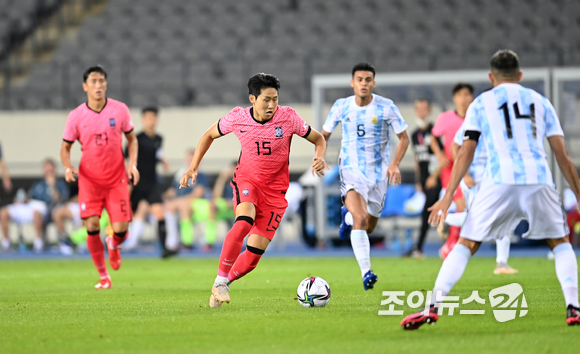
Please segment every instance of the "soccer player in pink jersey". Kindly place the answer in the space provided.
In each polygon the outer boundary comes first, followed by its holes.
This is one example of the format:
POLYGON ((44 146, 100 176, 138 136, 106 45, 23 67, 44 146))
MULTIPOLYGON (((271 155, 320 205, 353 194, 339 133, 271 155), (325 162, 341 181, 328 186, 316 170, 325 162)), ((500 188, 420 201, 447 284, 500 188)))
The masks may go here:
POLYGON ((313 129, 290 107, 278 106, 279 81, 274 75, 260 73, 251 77, 248 82, 249 96, 252 107, 245 108, 237 107, 209 128, 202 137, 199 142, 189 169, 182 177, 180 183, 183 188, 189 187, 189 178, 195 183, 199 165, 203 157, 215 139, 233 132, 241 143, 241 152, 231 185, 234 192, 233 199, 236 217, 233 227, 226 236, 221 253, 218 271, 210 298, 210 307, 219 307, 224 302, 230 302, 229 287, 231 283, 252 271, 258 263, 273 237, 288 206, 285 195, 289 185, 289 173, 288 168, 291 139, 294 134, 304 138, 315 145, 315 155, 312 166, 312 172, 320 176, 324 174, 324 169, 328 169, 324 159, 326 151, 326 142, 319 132, 313 129), (240 255, 244 239, 248 234, 247 249, 240 255))
POLYGON ((129 110, 124 103, 106 97, 107 83, 107 74, 101 66, 92 66, 85 71, 83 77, 83 88, 87 95, 87 102, 80 105, 68 115, 61 148, 61 159, 66 171, 65 177, 68 182, 74 182, 77 174, 79 181, 79 202, 82 218, 88 234, 87 245, 100 276, 100 282, 94 288, 99 289, 110 289, 112 285, 107 269, 104 256, 104 248, 100 238, 100 227, 99 220, 104 207, 108 210, 114 234, 106 239, 111 268, 118 270, 121 265, 120 244, 124 241, 132 216, 128 185, 130 180, 136 185, 139 180, 139 173, 136 166, 138 147, 129 110), (82 147, 82 156, 78 171, 70 162, 70 152, 72 145, 77 139, 82 147), (127 138, 130 163, 127 171, 125 168, 122 147, 122 135, 127 138))
MULTIPOLYGON (((430 147, 437 157, 441 166, 443 167, 440 177, 442 187, 447 188, 450 178, 453 165, 453 157, 452 148, 455 135, 462 125, 468 108, 473 100, 473 86, 468 83, 457 83, 453 88, 453 99, 456 109, 444 112, 439 115, 432 130, 432 135, 443 140, 444 151, 439 147, 439 143, 436 138, 431 140, 430 147)), ((443 258, 451 251, 459 238, 461 227, 451 226, 448 232, 448 236, 446 242, 441 248, 440 253, 443 258)), ((463 211, 465 208, 465 201, 461 189, 458 188, 454 196, 454 200, 457 206, 457 211, 463 211)))

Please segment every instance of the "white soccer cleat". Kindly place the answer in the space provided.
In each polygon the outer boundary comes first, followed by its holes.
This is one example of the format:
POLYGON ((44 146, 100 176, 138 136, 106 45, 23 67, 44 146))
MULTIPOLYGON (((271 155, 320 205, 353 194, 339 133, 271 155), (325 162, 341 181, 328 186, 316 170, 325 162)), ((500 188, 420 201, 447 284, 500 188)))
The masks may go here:
POLYGON ((220 284, 215 284, 212 288, 212 295, 216 301, 225 302, 229 303, 230 302, 229 287, 226 283, 218 283, 220 284))
POLYGON ((518 270, 511 267, 506 263, 499 263, 494 270, 494 274, 498 275, 501 274, 515 274, 519 272, 518 270))
POLYGON ((215 308, 220 307, 223 303, 223 302, 216 300, 213 294, 210 297, 209 301, 209 305, 211 308, 215 308))
POLYGON ((112 287, 112 283, 110 278, 103 278, 105 279, 101 279, 99 283, 96 286, 95 284, 95 289, 99 290, 100 289, 109 289, 112 287))

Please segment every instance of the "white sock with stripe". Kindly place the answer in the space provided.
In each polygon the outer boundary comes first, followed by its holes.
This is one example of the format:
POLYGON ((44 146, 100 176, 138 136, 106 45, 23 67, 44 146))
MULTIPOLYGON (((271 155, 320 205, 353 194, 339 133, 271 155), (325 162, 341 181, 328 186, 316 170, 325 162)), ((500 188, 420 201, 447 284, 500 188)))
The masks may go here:
POLYGON ((465 246, 461 244, 456 244, 443 263, 440 270, 435 283, 432 296, 431 303, 432 304, 436 303, 437 292, 441 292, 441 296, 446 296, 460 279, 464 272, 471 256, 471 251, 465 246))
POLYGON ((555 260, 556 273, 564 294, 566 305, 571 305, 577 308, 579 307, 578 284, 578 268, 576 256, 570 243, 561 243, 553 249, 555 260))
POLYGON ((350 238, 353 250, 360 267, 362 276, 371 269, 370 253, 370 243, 368 235, 366 230, 352 230, 350 238))

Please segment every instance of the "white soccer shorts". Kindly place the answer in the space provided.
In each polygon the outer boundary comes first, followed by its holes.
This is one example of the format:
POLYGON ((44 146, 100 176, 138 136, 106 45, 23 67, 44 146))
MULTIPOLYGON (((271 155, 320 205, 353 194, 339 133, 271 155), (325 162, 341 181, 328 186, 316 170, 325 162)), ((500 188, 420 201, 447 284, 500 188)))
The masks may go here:
POLYGON ((530 239, 552 239, 567 236, 569 232, 564 211, 557 190, 547 185, 517 185, 495 184, 491 178, 486 178, 481 184, 475 195, 474 199, 461 232, 461 237, 478 242, 493 240, 513 232, 522 219, 526 219, 530 223, 529 232, 522 237, 530 239))
POLYGON ((341 194, 343 201, 349 191, 354 190, 362 196, 367 203, 367 210, 369 214, 375 217, 379 218, 383 209, 388 185, 388 179, 385 179, 377 183, 371 182, 367 180, 360 170, 350 168, 345 168, 340 170, 341 194))

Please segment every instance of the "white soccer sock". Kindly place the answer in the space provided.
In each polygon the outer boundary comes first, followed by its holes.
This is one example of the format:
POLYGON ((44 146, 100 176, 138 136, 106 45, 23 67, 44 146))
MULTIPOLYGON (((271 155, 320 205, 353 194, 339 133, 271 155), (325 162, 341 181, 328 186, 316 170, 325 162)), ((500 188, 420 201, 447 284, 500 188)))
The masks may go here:
POLYGON ((496 239, 496 261, 498 264, 502 263, 507 264, 508 262, 510 247, 510 237, 506 235, 507 236, 501 237, 503 238, 496 239))
POLYGON ((353 224, 353 217, 351 213, 350 212, 346 212, 348 213, 346 214, 344 220, 346 225, 348 225, 352 226, 353 224))
POLYGON ((360 267, 362 276, 371 269, 370 253, 370 243, 368 235, 366 230, 352 230, 350 238, 353 250, 360 267))
POLYGON ((467 214, 466 212, 461 212, 457 213, 449 213, 444 221, 451 226, 462 227, 465 221, 467 214))
POLYGON ((578 292, 578 270, 577 259, 570 243, 563 243, 555 247, 553 251, 555 258, 555 263, 556 273, 564 294, 566 305, 571 305, 577 308, 579 307, 578 292))
POLYGON ((224 284, 222 283, 228 284, 229 282, 229 281, 227 277, 223 277, 218 275, 215 280, 214 282, 214 286, 220 284, 224 284))
POLYGON ((176 250, 179 245, 179 234, 178 230, 177 219, 175 213, 169 212, 165 212, 166 230, 167 234, 166 241, 166 245, 169 249, 176 250))
POLYGON ((129 236, 123 243, 123 248, 128 249, 132 249, 136 247, 138 243, 141 234, 144 228, 144 220, 134 219, 131 223, 131 227, 129 236))
POLYGON ((445 296, 450 292, 453 287, 461 278, 471 256, 471 250, 462 244, 456 244, 443 263, 440 270, 435 283, 431 300, 431 304, 435 304, 437 292, 441 292, 441 296, 445 296))

